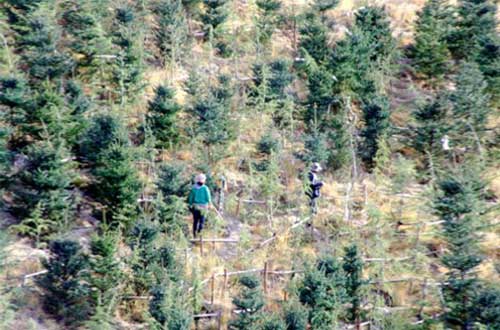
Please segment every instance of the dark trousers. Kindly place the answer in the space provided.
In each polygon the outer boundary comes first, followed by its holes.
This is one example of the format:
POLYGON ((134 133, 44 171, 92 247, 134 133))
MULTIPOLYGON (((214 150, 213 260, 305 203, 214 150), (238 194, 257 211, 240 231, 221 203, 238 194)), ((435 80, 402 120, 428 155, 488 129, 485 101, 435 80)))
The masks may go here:
POLYGON ((198 234, 202 231, 206 218, 204 212, 196 208, 192 208, 191 211, 193 215, 193 237, 195 238, 197 234, 198 234))

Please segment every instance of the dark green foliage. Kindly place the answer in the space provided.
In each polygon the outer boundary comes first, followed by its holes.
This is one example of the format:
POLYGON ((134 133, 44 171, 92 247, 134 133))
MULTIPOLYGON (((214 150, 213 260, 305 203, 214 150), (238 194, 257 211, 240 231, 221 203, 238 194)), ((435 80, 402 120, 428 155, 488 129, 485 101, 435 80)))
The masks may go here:
POLYGON ((480 42, 480 50, 475 58, 475 60, 478 64, 488 84, 488 91, 492 96, 494 101, 498 103, 500 95, 500 37, 494 35, 482 38, 480 42))
POLYGON ((222 24, 224 24, 228 17, 228 11, 226 7, 227 0, 203 0, 204 8, 205 9, 201 16, 201 20, 204 25, 205 40, 210 40, 211 36, 218 37, 221 33, 220 29, 222 24))
POLYGON ((361 304, 363 296, 363 287, 368 282, 362 279, 363 265, 363 261, 356 245, 351 245, 344 249, 345 253, 342 265, 345 275, 345 286, 348 299, 351 305, 349 309, 348 318, 351 322, 356 322, 360 321, 361 313, 361 304))
POLYGON ((181 165, 165 164, 160 167, 158 176, 158 180, 157 185, 159 189, 162 193, 167 203, 172 196, 181 197, 185 197, 189 189, 189 185, 190 181, 186 176, 183 170, 185 168, 181 165))
POLYGON ((299 289, 299 296, 300 302, 314 309, 329 306, 328 308, 332 309, 345 300, 346 292, 344 288, 345 281, 344 274, 340 265, 335 259, 328 257, 319 260, 315 268, 309 269, 306 273, 303 281, 299 289))
POLYGON ((429 78, 439 80, 449 70, 449 63, 451 58, 446 41, 450 29, 449 24, 449 11, 443 0, 429 0, 418 14, 418 18, 416 22, 415 42, 411 54, 415 62, 415 66, 418 72, 429 78))
POLYGON ((75 177, 75 167, 70 154, 62 141, 56 139, 51 141, 40 141, 29 146, 26 150, 26 166, 16 174, 17 184, 11 187, 14 197, 14 203, 11 208, 17 215, 23 218, 27 217, 30 211, 34 209, 36 205, 40 203, 43 210, 43 217, 54 221, 53 226, 46 232, 53 232, 58 229, 57 227, 67 224, 73 213, 74 199, 69 189, 72 181, 75 177))
POLYGON ((450 34, 448 42, 450 49, 455 57, 463 59, 473 59, 479 50, 482 38, 497 35, 496 29, 497 25, 496 18, 496 5, 491 0, 460 0, 458 3, 458 17, 456 20, 456 27, 450 34))
POLYGON ((6 14, 8 19, 8 22, 11 28, 18 33, 23 33, 24 31, 26 21, 25 18, 31 11, 36 10, 37 6, 44 0, 5 0, 0 7, 6 14))
POLYGON ((286 304, 284 308, 284 316, 286 324, 286 330, 306 330, 308 321, 308 310, 297 301, 293 301, 286 304))
POLYGON ((97 67, 102 64, 98 62, 97 55, 108 55, 110 48, 110 41, 106 38, 104 29, 101 25, 98 9, 90 0, 79 1, 75 0, 69 0, 64 3, 64 11, 62 15, 64 22, 64 29, 69 33, 69 43, 68 47, 74 52, 82 56, 78 61, 78 65, 84 67, 97 67))
POLYGON ((255 90, 252 94, 257 97, 262 95, 257 94, 263 94, 263 101, 267 102, 278 99, 282 100, 286 98, 286 88, 292 83, 294 76, 291 72, 291 65, 290 61, 283 59, 279 59, 273 61, 267 65, 268 64, 255 64, 252 69, 253 70, 255 90), (265 88, 265 91, 260 91, 265 88))
POLYGON ((257 0, 256 3, 260 13, 257 19, 256 26, 258 35, 258 39, 261 44, 266 44, 271 38, 274 31, 277 26, 278 20, 277 12, 281 7, 281 0, 257 0))
POLYGON ((181 0, 160 0, 154 4, 153 9, 155 16, 156 25, 155 30, 155 42, 160 52, 161 60, 165 63, 169 60, 175 62, 181 59, 187 51, 188 41, 189 39, 185 12, 181 0))
POLYGON ((370 56, 370 60, 375 62, 383 60, 391 60, 391 57, 394 56, 394 51, 396 46, 396 42, 392 36, 392 32, 390 26, 390 21, 386 11, 383 7, 368 6, 358 10, 355 14, 355 24, 367 39, 370 46, 369 54, 370 56))
MULTIPOLYGON (((8 143, 11 133, 9 128, 5 126, 0 127, 0 194, 2 193, 2 189, 6 187, 9 183, 10 179, 9 180, 11 169, 10 171, 11 166, 12 154, 8 147, 8 143)), ((2 125, 2 121, 0 119, 0 126, 2 125)))
POLYGON ((52 315, 58 320, 63 322, 68 325, 75 326, 89 317, 91 311, 89 299, 90 295, 90 288, 85 279, 89 263, 88 258, 83 254, 81 246, 77 242, 66 240, 56 240, 51 243, 50 247, 50 251, 52 255, 51 259, 43 261, 43 265, 47 269, 47 273, 41 276, 37 281, 38 286, 43 290, 43 301, 45 310, 52 315))
POLYGON ((0 104, 8 108, 3 114, 3 119, 11 125, 15 127, 26 122, 28 114, 33 111, 34 105, 32 97, 32 92, 24 79, 12 76, 7 76, 3 77, 0 77, 0 104))
POLYGON ((138 15, 133 7, 126 5, 116 9, 113 27, 113 35, 112 42, 115 47, 116 59, 114 60, 113 75, 112 80, 115 86, 119 100, 122 105, 130 101, 134 101, 143 89, 144 87, 143 77, 144 65, 143 61, 141 33, 138 20, 138 15))
POLYGON ((168 286, 160 285, 154 287, 151 292, 153 297, 149 304, 149 311, 152 317, 161 325, 161 329, 176 330, 191 330, 192 316, 185 303, 183 303, 183 296, 180 288, 176 288, 172 284, 168 286))
POLYGON ((82 137, 79 146, 79 155, 87 161, 93 164, 99 157, 100 153, 109 148, 109 146, 115 143, 118 144, 124 144, 128 143, 127 133, 124 125, 121 119, 117 116, 106 114, 100 114, 92 118, 91 122, 82 137))
POLYGON ((239 281, 243 287, 241 292, 237 297, 233 298, 233 303, 237 309, 243 310, 238 315, 237 319, 230 322, 229 329, 236 330, 243 330, 252 329, 261 318, 259 314, 260 311, 264 305, 264 300, 259 280, 253 276, 242 276, 239 281))
POLYGON ((181 106, 174 100, 175 94, 173 89, 162 85, 155 88, 155 94, 154 99, 148 102, 148 112, 146 115, 146 124, 154 136, 158 147, 170 148, 179 142, 179 130, 177 122, 177 118, 178 114, 181 110, 181 106))
POLYGON ((459 69, 459 72, 455 80, 456 88, 450 95, 450 101, 452 106, 453 114, 455 120, 453 128, 457 134, 463 138, 469 137, 469 141, 475 139, 475 134, 479 137, 484 136, 484 131, 487 120, 487 117, 491 110, 489 105, 490 97, 486 90, 487 84, 477 64, 473 62, 468 63, 462 63, 459 69))
POLYGON ((310 126, 312 121, 317 121, 319 127, 324 128, 327 126, 330 118, 328 116, 333 112, 331 108, 335 108, 338 104, 338 100, 334 92, 336 84, 332 74, 323 66, 317 66, 313 64, 306 70, 307 78, 307 85, 309 93, 307 99, 307 107, 304 120, 310 126))
POLYGON ((201 95, 197 97, 190 111, 194 118, 194 133, 201 138, 202 142, 207 146, 216 145, 226 145, 229 141, 233 139, 235 122, 230 111, 230 97, 232 92, 230 87, 226 81, 222 81, 221 86, 211 89, 207 95, 201 95))
POLYGON ((270 155, 274 153, 278 153, 281 149, 281 144, 279 140, 279 137, 271 131, 268 131, 267 133, 263 135, 257 145, 257 150, 261 153, 265 154, 266 155, 270 155))
POLYGON ((454 173, 454 175, 446 178, 439 182, 439 193, 434 202, 435 213, 444 221, 443 228, 443 234, 448 246, 447 252, 442 258, 442 262, 448 269, 447 283, 443 288, 443 294, 447 309, 445 316, 446 321, 450 324, 459 326, 464 329, 469 329, 474 320, 474 297, 478 289, 478 281, 473 272, 474 268, 480 264, 482 260, 478 245, 478 237, 476 231, 478 224, 479 197, 481 196, 482 184, 475 177, 463 176, 459 173, 454 173))
POLYGON ((304 19, 303 25, 300 29, 300 42, 299 46, 302 52, 306 53, 314 59, 316 63, 321 64, 326 62, 331 52, 327 43, 327 29, 315 13, 307 13, 304 19))
POLYGON ((19 46, 22 46, 22 64, 26 66, 31 80, 40 81, 57 79, 70 71, 74 64, 71 58, 59 49, 60 37, 61 32, 54 16, 54 11, 44 6, 42 6, 28 15, 26 33, 21 36, 19 46))
POLYGON ((371 43, 369 33, 364 33, 360 28, 355 27, 351 34, 347 35, 343 40, 339 41, 334 49, 329 66, 337 82, 335 86, 335 91, 339 92, 354 93, 358 98, 362 98, 367 95, 374 92, 374 84, 370 75, 375 70, 375 63, 372 62, 381 55, 375 53, 375 48, 371 43))
MULTIPOLYGON (((141 183, 138 176, 138 172, 134 167, 133 163, 134 159, 130 146, 121 144, 114 143, 100 153, 93 172, 96 181, 91 188, 92 196, 100 203, 106 207, 109 218, 112 222, 116 222, 120 216, 126 216, 122 220, 126 222, 131 221, 130 216, 136 212, 137 200, 141 191, 141 183)), ((123 225, 127 224, 120 221, 123 225)))
POLYGON ((276 314, 265 315, 261 329, 264 330, 287 330, 287 326, 284 320, 283 320, 276 314))
POLYGON ((93 236, 91 240, 90 249, 91 253, 89 262, 90 264, 90 271, 89 282, 93 289, 92 296, 94 306, 104 306, 109 314, 113 314, 115 308, 120 285, 123 278, 123 274, 117 257, 118 243, 118 238, 117 233, 113 232, 93 236))
POLYGON ((389 123, 390 116, 388 100, 384 97, 372 97, 368 102, 363 104, 362 106, 364 126, 360 133, 362 140, 359 150, 361 158, 369 170, 375 165, 374 160, 378 150, 380 139, 384 138, 389 127, 390 121, 389 123))
POLYGON ((302 158, 308 163, 317 162, 322 163, 326 163, 331 156, 331 150, 328 144, 328 141, 326 133, 322 133, 316 128, 314 128, 311 133, 307 134, 304 141, 305 152, 302 158))
POLYGON ((321 13, 323 13, 334 8, 339 4, 340 0, 315 0, 313 4, 312 5, 313 9, 321 13))
POLYGON ((419 106, 417 110, 415 111, 414 116, 417 122, 416 135, 414 142, 417 150, 424 154, 428 152, 433 153, 441 150, 441 145, 440 140, 449 130, 449 125, 446 120, 448 114, 448 104, 446 99, 442 97, 438 97, 437 99, 429 101, 419 106))
POLYGON ((497 287, 484 287, 475 298, 474 304, 474 314, 478 322, 487 327, 486 329, 492 330, 496 330, 500 329, 500 289, 497 287))

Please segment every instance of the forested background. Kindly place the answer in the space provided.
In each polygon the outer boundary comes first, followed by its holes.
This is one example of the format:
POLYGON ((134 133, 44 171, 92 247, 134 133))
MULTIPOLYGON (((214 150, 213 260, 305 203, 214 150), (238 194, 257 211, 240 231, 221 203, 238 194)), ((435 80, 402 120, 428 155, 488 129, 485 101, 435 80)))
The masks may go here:
POLYGON ((387 0, 383 1, 327 0, 2 0, 0 6, 0 329, 237 329, 241 330, 420 329, 500 329, 499 166, 500 43, 497 6, 494 0, 387 0), (211 211, 202 241, 192 241, 186 198, 195 174, 205 172, 218 212, 211 211), (305 192, 308 167, 317 161, 326 169, 319 175, 325 182, 317 216, 311 214, 305 192))

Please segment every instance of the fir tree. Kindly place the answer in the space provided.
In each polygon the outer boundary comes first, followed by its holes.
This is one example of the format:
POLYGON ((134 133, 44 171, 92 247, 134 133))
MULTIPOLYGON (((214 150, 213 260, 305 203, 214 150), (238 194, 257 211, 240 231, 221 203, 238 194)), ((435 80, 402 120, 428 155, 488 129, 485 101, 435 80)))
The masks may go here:
MULTIPOLYGON (((3 188, 7 187, 10 181, 10 174, 11 162, 12 154, 8 147, 8 142, 10 137, 11 131, 8 126, 4 126, 0 128, 0 193, 2 192, 3 188)), ((0 118, 0 125, 2 125, 2 121, 0 118)))
POLYGON ((99 114, 92 118, 89 125, 86 129, 81 138, 79 145, 79 155, 90 163, 94 163, 99 157, 100 153, 104 152, 108 147, 114 143, 121 144, 128 144, 128 139, 125 127, 122 120, 118 116, 107 114, 99 114))
POLYGON ((454 129, 458 136, 469 136, 469 140, 474 140, 476 137, 481 138, 484 134, 485 126, 487 122, 488 115, 491 111, 489 105, 490 97, 486 90, 487 84, 477 64, 473 63, 463 63, 460 67, 459 72, 455 80, 456 85, 456 89, 451 93, 450 98, 454 120, 454 129))
POLYGON ((317 64, 323 64, 329 59, 330 51, 328 46, 327 29, 315 13, 307 13, 304 19, 303 25, 300 29, 300 42, 299 47, 303 53, 307 54, 312 57, 317 64))
POLYGON ((445 318, 448 323, 459 327, 464 330, 471 329, 475 318, 474 309, 474 297, 478 288, 478 281, 473 270, 481 263, 482 258, 479 252, 477 231, 478 221, 478 214, 482 185, 475 177, 463 176, 459 172, 455 174, 444 179, 438 185, 439 193, 434 202, 434 209, 439 218, 445 221, 443 225, 443 236, 447 243, 447 252, 442 258, 442 262, 448 269, 448 277, 443 292, 447 310, 445 318))
POLYGON ((155 42, 160 52, 162 62, 163 60, 165 65, 169 59, 174 63, 182 59, 187 49, 189 39, 185 11, 181 0, 160 0, 154 4, 154 10, 156 23, 155 34, 155 42))
POLYGON ((191 330, 192 316, 186 305, 186 300, 183 296, 180 288, 176 288, 174 284, 168 285, 159 285, 154 287, 152 291, 152 299, 149 304, 149 311, 152 317, 161 325, 161 329, 176 330, 191 330))
POLYGON ((450 49, 454 56, 458 58, 471 60, 476 56, 480 48, 481 40, 486 37, 497 35, 496 29, 497 25, 496 18, 496 6, 491 0, 460 0, 458 3, 458 17, 456 23, 455 29, 450 33, 448 42, 450 49))
POLYGON ((114 64, 112 80, 116 87, 120 104, 123 105, 127 102, 134 101, 144 88, 143 77, 144 66, 143 62, 142 45, 142 35, 138 20, 138 15, 135 9, 127 4, 116 9, 114 18, 112 42, 114 46, 116 54, 116 58, 114 64))
POLYGON ((96 181, 91 188, 92 195, 95 199, 106 207, 111 220, 116 224, 127 225, 127 222, 131 220, 130 216, 134 214, 136 210, 137 200, 141 190, 141 183, 139 179, 138 173, 133 164, 133 156, 130 146, 118 144, 114 143, 100 153, 93 171, 96 181))
POLYGON ((440 96, 435 99, 420 105, 415 112, 414 116, 417 122, 415 144, 415 148, 422 153, 425 154, 429 152, 433 154, 441 149, 441 139, 448 131, 449 124, 447 123, 446 119, 449 114, 448 111, 448 101, 442 96, 440 96))
POLYGON ((220 30, 222 25, 224 24, 228 17, 228 12, 226 6, 228 0, 203 0, 204 10, 201 16, 201 20, 203 24, 204 28, 205 36, 205 40, 209 40, 213 36, 217 38, 219 37, 221 32, 220 30))
POLYGON ((445 73, 446 74, 449 68, 449 63, 451 58, 446 41, 450 29, 447 15, 449 15, 445 2, 442 0, 428 0, 422 10, 418 13, 418 17, 416 23, 415 40, 411 55, 415 62, 415 66, 419 72, 429 78, 435 78, 439 81, 445 73))
POLYGON ((261 327, 262 330, 287 330, 287 326, 284 320, 279 317, 279 315, 273 313, 273 314, 268 315, 264 316, 263 321, 263 323, 261 327))
POLYGON ((308 322, 308 310, 297 301, 293 301, 286 304, 284 308, 284 316, 286 324, 286 330, 306 330, 308 322))
POLYGON ((13 136, 14 140, 22 134, 22 126, 26 125, 29 117, 36 107, 32 95, 33 93, 28 84, 22 77, 6 76, 4 77, 0 77, 0 103, 4 108, 2 116, 2 120, 9 124, 14 129, 13 136))
POLYGON ((171 198, 175 196, 180 198, 185 196, 188 191, 189 181, 186 176, 183 170, 183 165, 165 164, 160 167, 158 177, 157 185, 159 189, 162 193, 164 198, 167 203, 171 202, 171 198))
POLYGON ((361 304, 363 296, 363 287, 367 282, 362 279, 363 266, 363 262, 356 245, 352 245, 344 248, 345 254, 342 265, 345 275, 345 283, 346 291, 350 305, 348 317, 351 322, 359 323, 361 316, 361 304))
POLYGON ((277 12, 281 8, 281 4, 280 0, 257 0, 256 3, 259 13, 256 26, 258 33, 258 39, 260 43, 264 45, 270 40, 278 22, 277 12))
POLYGON ((384 8, 382 7, 368 6, 358 10, 355 14, 355 24, 367 39, 370 45, 370 49, 369 53, 371 61, 392 61, 395 54, 396 43, 392 35, 389 18, 384 8))
POLYGON ((488 84, 488 91, 491 95, 494 102, 498 103, 500 96, 500 37, 494 35, 492 36, 487 36, 481 39, 480 46, 480 50, 475 58, 475 62, 477 62, 488 84))
POLYGON ((283 100, 287 97, 285 90, 292 82, 294 78, 293 74, 291 72, 291 63, 287 60, 279 59, 271 62, 269 65, 261 64, 254 65, 252 69, 254 74, 254 83, 256 91, 252 94, 257 94, 254 96, 259 96, 258 94, 262 94, 263 100, 265 102, 278 99, 283 100), (265 92, 258 91, 263 88, 265 88, 265 92))
POLYGON ((311 325, 313 329, 331 329, 336 321, 342 304, 346 301, 345 281, 342 269, 338 262, 332 258, 323 258, 317 262, 316 267, 307 271, 299 289, 299 296, 300 302, 310 307, 311 309, 309 317, 311 325))
POLYGON ((243 311, 238 314, 238 318, 230 322, 229 329, 234 330, 241 330, 252 329, 258 325, 256 324, 261 318, 259 314, 264 305, 264 300, 263 298, 259 280, 255 277, 251 276, 244 276, 240 278, 239 282, 243 287, 241 293, 233 299, 233 304, 239 309, 243 311))
POLYGON ((59 45, 61 32, 59 26, 56 21, 55 10, 48 5, 42 5, 28 15, 26 31, 20 38, 19 46, 23 48, 21 56, 22 62, 28 69, 27 71, 31 80, 35 81, 54 80, 68 73, 72 68, 74 63, 70 57, 62 52, 59 45))
POLYGON ((69 33, 69 43, 68 47, 75 53, 82 55, 77 64, 82 67, 89 67, 93 68, 90 72, 94 72, 103 64, 99 62, 98 55, 108 55, 111 47, 110 40, 105 36, 105 32, 100 22, 101 17, 99 15, 97 6, 90 0, 79 1, 73 0, 67 0, 64 4, 64 11, 62 15, 64 22, 64 29, 69 33))
POLYGON ((53 258, 42 262, 48 272, 36 280, 43 293, 43 301, 46 311, 53 315, 57 320, 62 321, 66 324, 76 326, 89 317, 91 310, 89 301, 90 289, 85 279, 85 274, 88 269, 88 258, 83 254, 81 246, 77 242, 66 240, 56 240, 51 243, 50 250, 53 258))
POLYGON ((493 286, 481 288, 481 291, 477 295, 473 304, 474 308, 473 316, 475 314, 476 319, 481 325, 486 326, 486 329, 496 330, 500 329, 500 288, 493 286))
POLYGON ((340 0, 315 0, 313 4, 312 5, 313 9, 317 11, 322 14, 326 13, 325 12, 334 8, 339 4, 340 0))
POLYGON ((148 104, 148 112, 146 116, 146 124, 153 134, 157 143, 157 147, 171 147, 175 145, 179 142, 179 129, 177 123, 177 118, 178 114, 181 110, 181 106, 174 100, 175 94, 173 89, 162 85, 155 88, 155 97, 148 104))
POLYGON ((107 232, 91 237, 89 265, 90 272, 89 283, 93 290, 92 292, 93 308, 98 309, 100 305, 107 309, 107 315, 113 315, 115 310, 119 291, 120 283, 123 278, 123 274, 120 268, 120 264, 117 258, 118 242, 116 233, 112 232, 107 232))
POLYGON ((61 227, 68 224, 69 219, 74 211, 73 207, 75 202, 71 194, 70 189, 72 181, 75 177, 75 165, 71 160, 71 156, 62 141, 55 139, 53 140, 41 141, 29 146, 26 151, 26 158, 27 164, 16 176, 18 183, 10 189, 14 194, 14 203, 11 207, 15 213, 23 218, 29 216, 29 212, 34 209, 36 205, 40 203, 43 210, 43 215, 47 220, 51 220, 53 224, 46 232, 54 232, 61 227))
POLYGON ((362 106, 364 126, 360 134, 362 138, 362 142, 359 151, 362 159, 369 169, 373 168, 375 157, 379 148, 380 139, 384 139, 389 127, 389 118, 390 116, 388 100, 384 97, 374 97, 362 106))

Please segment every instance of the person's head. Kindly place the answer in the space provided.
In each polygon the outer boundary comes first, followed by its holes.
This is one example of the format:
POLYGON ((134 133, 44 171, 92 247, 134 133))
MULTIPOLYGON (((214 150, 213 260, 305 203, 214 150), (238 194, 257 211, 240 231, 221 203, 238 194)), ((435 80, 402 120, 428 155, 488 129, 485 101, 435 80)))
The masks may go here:
POLYGON ((202 173, 198 174, 195 178, 196 183, 197 183, 201 185, 205 184, 206 180, 206 175, 202 173))
POLYGON ((317 162, 314 162, 311 167, 311 171, 315 173, 320 172, 322 169, 321 165, 317 162))

